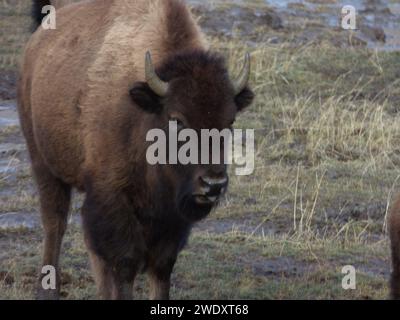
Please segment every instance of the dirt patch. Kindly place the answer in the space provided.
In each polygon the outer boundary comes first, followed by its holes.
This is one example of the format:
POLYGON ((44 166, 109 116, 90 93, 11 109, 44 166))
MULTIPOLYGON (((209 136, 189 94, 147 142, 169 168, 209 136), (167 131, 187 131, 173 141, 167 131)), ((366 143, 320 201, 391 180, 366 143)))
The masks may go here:
POLYGON ((275 277, 279 278, 284 277, 288 278, 297 277, 301 277, 312 272, 316 270, 316 265, 309 262, 303 262, 290 257, 279 257, 272 259, 256 260, 242 259, 243 263, 248 266, 250 265, 254 274, 261 276, 270 277, 275 277))
POLYGON ((342 205, 342 209, 334 209, 330 208, 326 209, 327 217, 333 221, 335 220, 338 223, 343 224, 353 220, 360 221, 365 221, 369 220, 382 223, 385 217, 386 212, 387 208, 386 203, 381 202, 359 203, 355 202, 350 204, 346 203, 342 205))
POLYGON ((383 260, 384 259, 373 258, 363 262, 355 265, 356 270, 370 276, 380 276, 385 278, 389 280, 390 274, 391 272, 389 259, 383 260))
POLYGON ((207 219, 199 223, 195 226, 194 231, 201 232, 208 232, 213 234, 236 233, 241 233, 249 235, 260 236, 273 235, 280 231, 276 228, 276 224, 266 219, 264 215, 248 213, 249 214, 245 214, 241 217, 218 219, 207 219))

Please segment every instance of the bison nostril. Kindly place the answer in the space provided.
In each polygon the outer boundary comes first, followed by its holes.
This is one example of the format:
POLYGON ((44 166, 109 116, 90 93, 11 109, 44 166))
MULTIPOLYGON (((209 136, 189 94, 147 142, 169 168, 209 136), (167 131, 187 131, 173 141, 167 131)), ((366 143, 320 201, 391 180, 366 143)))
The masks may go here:
POLYGON ((217 187, 221 189, 226 186, 228 182, 228 178, 227 177, 215 178, 205 177, 201 177, 201 181, 208 186, 214 188, 212 187, 217 187))

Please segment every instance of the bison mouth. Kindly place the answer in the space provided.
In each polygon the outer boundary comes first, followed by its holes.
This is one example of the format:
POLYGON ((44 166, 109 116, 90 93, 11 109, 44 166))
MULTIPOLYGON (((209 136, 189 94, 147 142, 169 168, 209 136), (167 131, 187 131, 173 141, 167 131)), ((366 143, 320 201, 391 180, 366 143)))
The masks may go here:
POLYGON ((213 206, 217 205, 221 197, 221 196, 225 194, 227 188, 227 184, 224 184, 221 188, 219 184, 219 186, 215 187, 208 185, 200 189, 200 192, 196 192, 192 194, 192 196, 194 200, 197 204, 201 206, 204 205, 209 205, 213 206))
POLYGON ((195 202, 199 205, 214 205, 218 202, 219 198, 219 197, 215 195, 213 196, 209 195, 195 194, 193 196, 195 202))
POLYGON ((213 196, 201 195, 195 195, 189 194, 185 196, 179 202, 179 211, 180 215, 191 222, 196 222, 205 218, 208 216, 214 206, 216 206, 218 202, 218 197, 213 196))
POLYGON ((203 187, 199 188, 195 188, 198 190, 193 190, 192 186, 186 184, 182 186, 181 192, 178 193, 178 197, 177 201, 179 214, 187 220, 191 222, 196 222, 205 218, 208 216, 212 209, 218 205, 221 198, 225 193, 227 189, 227 185, 222 188, 207 188, 203 187))

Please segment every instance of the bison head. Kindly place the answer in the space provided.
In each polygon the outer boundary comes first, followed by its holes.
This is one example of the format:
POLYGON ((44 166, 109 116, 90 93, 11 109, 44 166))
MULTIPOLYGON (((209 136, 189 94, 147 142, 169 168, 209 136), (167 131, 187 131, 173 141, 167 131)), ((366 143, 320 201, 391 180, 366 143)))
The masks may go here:
MULTIPOLYGON (((143 110, 151 115, 151 127, 166 130, 171 122, 176 123, 177 131, 187 128, 193 129, 200 138, 202 129, 231 130, 238 112, 250 105, 254 96, 252 92, 247 86, 250 74, 250 56, 246 55, 242 71, 236 79, 232 80, 229 75, 223 58, 217 54, 201 51, 191 51, 173 55, 156 70, 153 66, 151 56, 147 52, 145 65, 146 81, 136 83, 130 93, 133 102, 143 110)), ((222 149, 220 163, 203 164, 200 159, 198 164, 181 165, 158 165, 159 175, 168 180, 167 184, 170 188, 169 193, 175 195, 175 201, 178 212, 191 221, 195 221, 205 217, 216 204, 227 188, 228 184, 227 167, 224 160, 225 154, 222 149)), ((210 159, 213 159, 212 148, 210 148, 210 159)), ((224 148, 224 140, 220 148, 224 148)))

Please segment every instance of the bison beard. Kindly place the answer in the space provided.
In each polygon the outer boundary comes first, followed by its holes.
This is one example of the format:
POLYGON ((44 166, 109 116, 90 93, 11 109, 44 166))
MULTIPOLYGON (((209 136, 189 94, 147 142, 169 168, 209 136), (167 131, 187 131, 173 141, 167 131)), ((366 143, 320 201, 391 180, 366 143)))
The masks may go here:
POLYGON ((177 208, 177 212, 186 220, 191 223, 193 223, 205 218, 209 214, 213 207, 213 205, 205 203, 201 204, 196 203, 190 191, 190 187, 183 185, 181 191, 177 194, 180 194, 176 201, 178 205, 177 208))
MULTIPOLYGON (((110 266, 116 286, 134 282, 137 272, 148 272, 159 282, 167 283, 168 289, 171 274, 179 252, 185 245, 194 221, 204 217, 211 211, 211 206, 200 207, 190 200, 185 190, 182 202, 178 199, 177 205, 169 198, 169 194, 165 192, 159 192, 157 197, 152 199, 152 205, 145 209, 139 208, 129 195, 133 190, 125 190, 118 195, 107 198, 101 193, 97 195, 94 190, 86 189, 86 199, 82 210, 83 224, 86 231, 86 239, 88 247, 105 263, 110 266), (183 210, 177 209, 176 205, 183 210)), ((124 292, 123 296, 118 294, 113 296, 103 295, 106 299, 111 298, 126 299, 131 297, 132 288, 130 286, 127 292, 120 288, 116 292, 124 292)), ((169 299, 168 290, 158 291, 154 288, 153 297, 159 299, 169 299)))
POLYGON ((89 236, 88 240, 92 250, 102 257, 100 258, 118 265, 118 261, 132 260, 130 266, 137 266, 142 272, 146 271, 148 258, 146 253, 161 251, 167 246, 171 251, 163 253, 175 260, 178 253, 186 244, 192 225, 196 222, 206 217, 214 206, 209 204, 200 205, 195 203, 191 195, 191 190, 189 186, 184 184, 178 193, 175 201, 171 201, 170 194, 160 187, 169 185, 161 183, 157 186, 161 188, 152 194, 157 195, 148 200, 152 203, 144 208, 139 207, 130 195, 138 194, 138 190, 127 189, 118 194, 106 197, 102 192, 97 194, 91 187, 91 182, 86 182, 86 197, 82 211, 83 222, 89 236), (102 213, 100 218, 98 212, 102 213))

